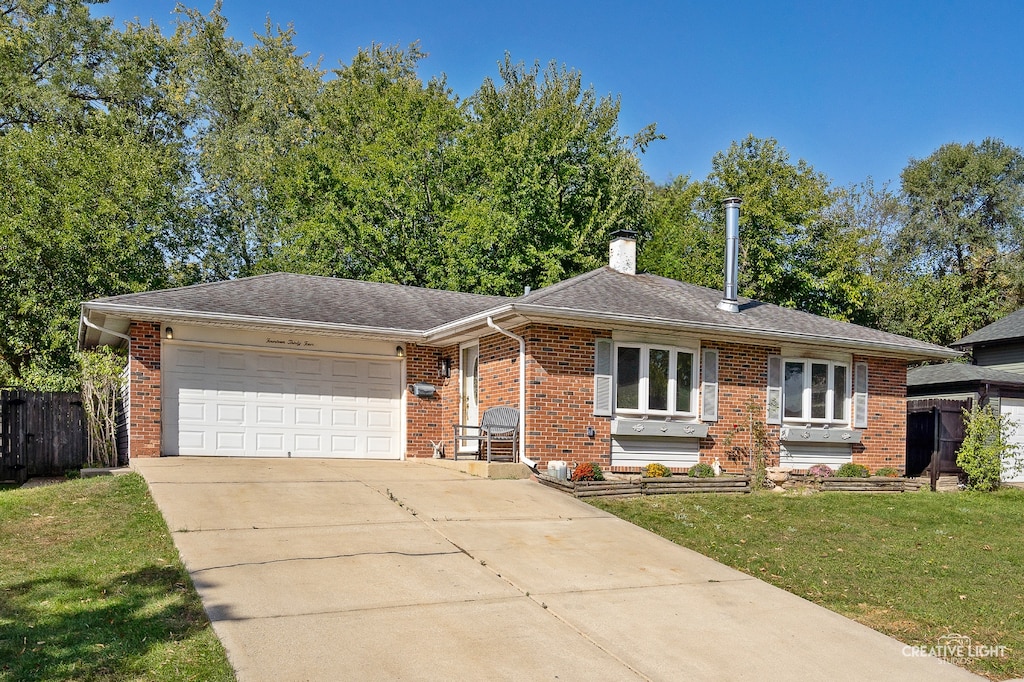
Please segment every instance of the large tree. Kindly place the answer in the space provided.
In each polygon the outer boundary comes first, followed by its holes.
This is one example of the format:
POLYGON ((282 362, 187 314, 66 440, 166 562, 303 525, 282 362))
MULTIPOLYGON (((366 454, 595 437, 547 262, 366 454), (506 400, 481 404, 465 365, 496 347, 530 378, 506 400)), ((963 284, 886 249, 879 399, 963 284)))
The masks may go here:
POLYGON ((995 139, 987 139, 979 144, 946 144, 924 159, 911 159, 901 176, 901 200, 905 211, 901 226, 885 238, 889 253, 886 276, 882 280, 885 295, 878 299, 878 321, 884 328, 940 343, 949 343, 988 324, 1022 305, 1024 289, 1021 246, 1024 235, 1024 159, 1020 150, 995 139))
POLYGON ((311 140, 314 132, 314 104, 322 86, 323 73, 317 65, 307 65, 293 43, 294 30, 275 28, 268 19, 264 32, 253 36, 254 44, 248 47, 229 36, 219 0, 207 16, 188 8, 179 8, 179 22, 175 37, 181 51, 177 74, 192 123, 188 140, 194 180, 191 190, 192 249, 203 278, 215 280, 261 273, 271 268, 281 243, 281 230, 285 225, 284 210, 275 197, 276 186, 288 157, 311 140))
POLYGON ((583 87, 581 73, 551 63, 542 71, 538 64, 528 67, 506 55, 499 67, 499 83, 488 78, 468 101, 471 122, 463 142, 469 166, 468 180, 479 189, 460 197, 461 234, 471 258, 462 262, 460 279, 481 292, 511 294, 520 293, 525 285, 544 286, 595 268, 605 262, 609 234, 618 229, 641 229, 648 206, 647 182, 639 164, 638 153, 659 136, 652 124, 630 137, 618 132, 619 99, 598 96, 592 87, 583 87))
POLYGON ((832 189, 826 177, 803 160, 792 163, 787 152, 776 140, 747 137, 714 156, 710 174, 702 183, 680 179, 655 191, 654 215, 649 223, 650 241, 641 255, 641 266, 653 272, 710 287, 722 287, 724 275, 724 198, 741 197, 739 293, 753 298, 846 320, 860 320, 870 282, 862 256, 870 244, 867 233, 850 220, 850 215, 836 205, 845 193, 832 189))
POLYGON ((75 384, 72 355, 81 300, 161 286, 167 281, 166 257, 171 253, 185 171, 180 152, 183 118, 174 107, 166 106, 174 63, 174 48, 154 26, 128 25, 122 32, 114 29, 109 20, 92 18, 85 3, 68 0, 49 2, 25 0, 0 4, 0 223, 0 377, 25 385, 66 386, 75 384))
POLYGON ((289 168, 276 187, 290 217, 277 265, 285 269, 318 274, 435 287, 444 285, 455 235, 451 235, 448 216, 456 192, 469 191, 456 177, 457 139, 465 121, 442 77, 424 83, 416 72, 424 53, 414 44, 406 50, 375 45, 358 52, 350 64, 341 64, 316 101, 313 141, 307 146, 292 151, 289 168))

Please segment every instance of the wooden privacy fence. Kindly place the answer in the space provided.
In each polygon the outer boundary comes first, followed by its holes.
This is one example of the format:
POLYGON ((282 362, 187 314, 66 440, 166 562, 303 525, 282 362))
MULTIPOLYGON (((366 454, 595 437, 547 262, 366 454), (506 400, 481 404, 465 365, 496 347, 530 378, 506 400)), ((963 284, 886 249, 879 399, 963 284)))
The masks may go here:
POLYGON ((39 392, 16 389, 5 389, 0 392, 0 480, 14 480, 22 483, 31 476, 59 476, 70 470, 81 469, 88 459, 88 449, 86 419, 80 394, 67 392, 39 392))
POLYGON ((921 400, 907 400, 906 476, 911 477, 919 476, 927 470, 930 475, 931 486, 934 491, 940 476, 947 474, 958 475, 963 472, 956 464, 956 454, 964 440, 964 427, 963 410, 971 408, 972 400, 925 399, 921 400))

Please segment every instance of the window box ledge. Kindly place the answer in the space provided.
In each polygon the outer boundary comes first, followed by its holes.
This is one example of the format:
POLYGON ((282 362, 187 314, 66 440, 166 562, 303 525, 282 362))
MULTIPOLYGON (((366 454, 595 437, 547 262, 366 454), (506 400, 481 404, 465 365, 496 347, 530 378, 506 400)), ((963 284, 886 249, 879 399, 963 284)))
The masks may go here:
POLYGON ((780 431, 780 441, 794 442, 850 444, 861 443, 862 430, 843 428, 809 427, 804 427, 784 426, 780 431))
POLYGON ((709 427, 706 423, 686 421, 667 421, 655 418, 645 420, 637 419, 616 418, 612 422, 612 435, 621 436, 641 436, 647 438, 660 437, 683 438, 705 438, 708 433, 709 427))

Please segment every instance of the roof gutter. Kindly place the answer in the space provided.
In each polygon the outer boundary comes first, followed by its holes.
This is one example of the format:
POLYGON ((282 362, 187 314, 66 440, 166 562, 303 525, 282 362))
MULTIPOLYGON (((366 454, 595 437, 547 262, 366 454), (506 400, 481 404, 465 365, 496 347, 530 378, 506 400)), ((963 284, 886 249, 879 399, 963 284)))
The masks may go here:
POLYGON ((755 329, 739 329, 718 324, 688 322, 682 323, 676 320, 620 314, 595 313, 570 309, 555 309, 546 306, 542 308, 529 305, 513 304, 513 308, 524 316, 536 318, 598 322, 607 325, 611 323, 625 323, 643 326, 702 332, 706 331, 726 334, 731 337, 751 337, 777 341, 787 341, 811 343, 870 351, 875 350, 886 351, 903 358, 918 359, 953 358, 963 355, 958 351, 936 346, 934 351, 929 349, 916 349, 897 344, 837 338, 829 336, 755 329))
POLYGON ((536 472, 537 463, 526 456, 526 429, 525 425, 526 417, 526 347, 524 338, 506 330, 495 324, 491 316, 487 316, 486 323, 488 327, 502 334, 519 342, 519 409, 520 413, 519 424, 520 461, 536 472))
POLYGON ((391 339, 399 339, 412 342, 421 342, 425 336, 422 332, 410 330, 331 323, 272 318, 244 315, 229 315, 192 311, 97 303, 85 303, 83 307, 83 319, 89 310, 126 317, 134 320, 157 321, 178 320, 184 322, 195 322, 211 324, 231 324, 254 327, 284 327, 324 333, 339 332, 391 339))

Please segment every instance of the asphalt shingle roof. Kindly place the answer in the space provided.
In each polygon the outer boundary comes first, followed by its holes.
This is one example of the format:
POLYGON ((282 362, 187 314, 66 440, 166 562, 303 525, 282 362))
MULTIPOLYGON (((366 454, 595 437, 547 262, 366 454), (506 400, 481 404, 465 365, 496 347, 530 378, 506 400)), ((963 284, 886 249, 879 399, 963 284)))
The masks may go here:
POLYGON ((945 384, 983 382, 992 383, 1024 385, 1024 374, 995 369, 987 367, 960 363, 947 363, 943 364, 927 365, 911 368, 907 374, 907 387, 945 384))
POLYGON ((729 329, 737 333, 797 334, 832 341, 889 345, 927 353, 942 353, 948 349, 925 342, 742 297, 738 298, 740 311, 732 313, 718 309, 717 305, 722 298, 722 291, 703 287, 649 274, 630 275, 605 267, 536 291, 516 300, 516 307, 536 307, 604 314, 634 315, 647 318, 729 329))
POLYGON ((740 297, 738 314, 717 309, 723 292, 649 274, 629 275, 605 266, 515 299, 335 278, 279 273, 180 288, 109 297, 85 304, 127 316, 141 310, 153 313, 272 319, 279 322, 320 323, 417 333, 422 333, 506 306, 524 315, 545 313, 566 319, 625 318, 650 326, 665 326, 758 337, 787 338, 836 346, 883 346, 910 356, 949 357, 950 350, 917 340, 740 297))
POLYGON ((993 342, 1006 341, 1024 338, 1024 307, 955 342, 951 345, 958 347, 968 347, 980 344, 993 342))
POLYGON ((510 300, 505 298, 372 282, 285 273, 276 273, 227 281, 97 299, 91 303, 147 308, 163 311, 187 311, 233 316, 261 317, 295 321, 328 323, 422 332, 434 327, 502 304, 510 300))

